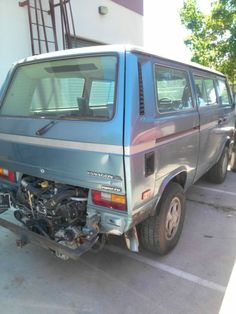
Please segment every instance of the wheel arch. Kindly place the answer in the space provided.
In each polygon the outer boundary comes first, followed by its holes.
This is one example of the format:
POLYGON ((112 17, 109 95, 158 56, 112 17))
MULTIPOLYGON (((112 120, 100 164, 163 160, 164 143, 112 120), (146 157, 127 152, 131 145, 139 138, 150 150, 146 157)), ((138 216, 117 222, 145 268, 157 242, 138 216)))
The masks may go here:
POLYGON ((227 147, 229 150, 230 156, 233 148, 233 146, 234 142, 230 136, 227 136, 225 140, 225 146, 223 147, 227 147))
POLYGON ((225 139, 224 144, 221 149, 218 157, 216 163, 218 162, 222 155, 225 148, 226 146, 229 150, 229 154, 231 155, 232 149, 232 141, 230 137, 228 135, 225 139))
POLYGON ((181 167, 170 173, 163 181, 160 187, 159 191, 158 195, 159 194, 158 200, 155 207, 157 209, 154 211, 158 213, 159 208, 158 204, 159 204, 165 190, 168 186, 170 183, 174 182, 179 184, 183 189, 184 190, 186 190, 187 176, 187 170, 185 167, 181 167))

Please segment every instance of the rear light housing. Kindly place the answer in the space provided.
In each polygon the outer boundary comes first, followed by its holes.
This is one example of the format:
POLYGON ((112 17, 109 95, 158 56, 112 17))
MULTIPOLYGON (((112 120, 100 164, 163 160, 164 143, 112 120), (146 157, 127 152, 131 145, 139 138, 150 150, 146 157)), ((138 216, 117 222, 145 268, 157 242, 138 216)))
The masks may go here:
POLYGON ((118 210, 125 211, 127 210, 126 201, 126 197, 125 195, 121 195, 110 193, 92 190, 92 200, 95 205, 97 205, 109 208, 118 210))
POLYGON ((2 178, 11 182, 15 182, 15 173, 13 171, 6 169, 2 167, 0 167, 0 178, 2 178))

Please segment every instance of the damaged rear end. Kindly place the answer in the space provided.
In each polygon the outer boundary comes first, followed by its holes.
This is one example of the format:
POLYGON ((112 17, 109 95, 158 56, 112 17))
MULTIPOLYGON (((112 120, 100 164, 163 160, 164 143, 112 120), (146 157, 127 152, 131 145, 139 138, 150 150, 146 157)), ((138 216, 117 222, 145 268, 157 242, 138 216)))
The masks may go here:
POLYGON ((14 209, 14 216, 21 225, 0 218, 0 225, 20 235, 19 246, 32 242, 49 249, 62 258, 76 258, 94 246, 101 247, 107 234, 122 234, 128 230, 129 215, 127 210, 123 153, 123 128, 124 96, 123 90, 124 80, 124 53, 103 52, 95 53, 90 49, 64 53, 56 53, 35 57, 19 63, 14 67, 1 95, 0 120, 0 213, 7 211, 10 207, 14 209))

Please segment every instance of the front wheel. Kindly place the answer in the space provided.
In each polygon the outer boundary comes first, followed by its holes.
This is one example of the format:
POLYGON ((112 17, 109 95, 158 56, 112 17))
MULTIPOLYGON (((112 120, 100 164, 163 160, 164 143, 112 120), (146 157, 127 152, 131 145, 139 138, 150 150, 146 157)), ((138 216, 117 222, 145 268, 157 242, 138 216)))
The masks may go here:
POLYGON ((174 248, 178 241, 180 237, 182 231, 185 214, 185 197, 183 189, 180 185, 172 181, 167 187, 163 194, 157 209, 157 213, 153 216, 149 217, 144 221, 140 225, 139 231, 140 235, 140 241, 144 248, 150 251, 163 255, 167 253, 174 248))
POLYGON ((229 161, 229 151, 228 147, 225 147, 220 158, 216 164, 209 170, 206 176, 207 181, 218 184, 223 183, 226 177, 227 173, 227 169, 229 161))

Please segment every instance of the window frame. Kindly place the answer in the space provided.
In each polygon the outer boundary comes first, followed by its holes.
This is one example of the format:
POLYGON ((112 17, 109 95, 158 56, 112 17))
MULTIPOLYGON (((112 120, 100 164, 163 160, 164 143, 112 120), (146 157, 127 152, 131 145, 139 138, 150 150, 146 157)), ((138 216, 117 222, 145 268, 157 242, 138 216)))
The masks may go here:
POLYGON ((154 85, 155 95, 155 106, 158 114, 163 115, 180 114, 184 112, 190 112, 195 110, 195 104, 193 91, 191 79, 190 74, 188 69, 185 69, 181 67, 175 66, 173 66, 157 62, 154 62, 153 65, 153 75, 154 81, 155 87, 154 85), (188 81, 189 82, 187 82, 190 89, 191 94, 192 106, 191 108, 185 108, 178 111, 169 111, 161 112, 159 109, 159 105, 157 85, 156 74, 156 67, 159 66, 165 68, 173 69, 175 70, 184 72, 188 81))

